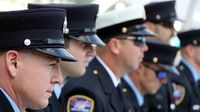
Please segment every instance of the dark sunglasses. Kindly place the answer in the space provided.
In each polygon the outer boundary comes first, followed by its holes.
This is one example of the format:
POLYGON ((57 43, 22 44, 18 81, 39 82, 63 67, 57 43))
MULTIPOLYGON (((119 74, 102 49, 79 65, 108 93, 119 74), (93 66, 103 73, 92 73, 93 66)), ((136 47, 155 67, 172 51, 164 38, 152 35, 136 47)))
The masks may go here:
POLYGON ((135 37, 131 36, 127 36, 124 38, 119 38, 122 39, 133 40, 135 45, 139 47, 142 47, 146 45, 146 38, 141 36, 137 36, 135 37))
POLYGON ((149 65, 147 64, 145 64, 143 63, 144 66, 154 71, 155 72, 158 79, 165 79, 167 76, 167 72, 164 70, 157 70, 149 65))

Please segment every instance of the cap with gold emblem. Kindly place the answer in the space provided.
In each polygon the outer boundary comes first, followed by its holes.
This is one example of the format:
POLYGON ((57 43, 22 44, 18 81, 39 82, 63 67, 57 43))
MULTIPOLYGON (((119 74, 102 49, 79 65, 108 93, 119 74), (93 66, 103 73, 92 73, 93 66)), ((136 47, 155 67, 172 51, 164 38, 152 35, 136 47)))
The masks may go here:
POLYGON ((155 36, 155 34, 149 30, 144 26, 144 7, 139 5, 135 6, 130 6, 130 7, 119 10, 110 11, 103 14, 98 17, 97 18, 96 26, 97 28, 97 32, 98 36, 102 39, 109 38, 110 36, 117 35, 125 35, 144 36, 155 36))
POLYGON ((163 44, 157 41, 152 41, 148 40, 147 43, 147 47, 148 45, 149 49, 146 53, 145 51, 144 61, 158 64, 169 65, 174 65, 175 59, 178 49, 179 48, 174 47, 169 45, 163 44))
POLYGON ((65 9, 67 13, 66 17, 67 19, 67 23, 66 27, 69 29, 65 30, 64 35, 65 37, 69 37, 80 41, 89 43, 97 45, 105 45, 101 39, 96 35, 96 30, 95 26, 97 13, 98 13, 99 5, 95 4, 28 4, 28 8, 30 9, 37 8, 60 8, 65 9))
POLYGON ((65 10, 59 9, 35 9, 33 10, 26 10, 14 11, 0 12, 0 40, 1 38, 0 45, 0 50, 21 49, 33 49, 46 54, 56 57, 63 59, 61 60, 73 61, 75 60, 73 56, 64 49, 63 27, 64 18, 66 13, 65 10))

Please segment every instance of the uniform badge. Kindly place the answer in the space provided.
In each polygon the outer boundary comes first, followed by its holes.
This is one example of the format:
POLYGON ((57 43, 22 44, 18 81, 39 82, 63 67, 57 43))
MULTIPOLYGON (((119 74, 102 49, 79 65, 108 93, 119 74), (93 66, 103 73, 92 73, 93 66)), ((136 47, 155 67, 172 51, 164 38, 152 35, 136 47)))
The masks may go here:
POLYGON ((75 96, 71 96, 68 101, 67 104, 67 111, 70 112, 92 112, 94 109, 94 100, 89 97, 81 95, 73 95, 75 96))
POLYGON ((175 102, 176 105, 179 105, 183 100, 185 96, 185 91, 186 91, 184 86, 177 84, 173 83, 173 98, 175 102))

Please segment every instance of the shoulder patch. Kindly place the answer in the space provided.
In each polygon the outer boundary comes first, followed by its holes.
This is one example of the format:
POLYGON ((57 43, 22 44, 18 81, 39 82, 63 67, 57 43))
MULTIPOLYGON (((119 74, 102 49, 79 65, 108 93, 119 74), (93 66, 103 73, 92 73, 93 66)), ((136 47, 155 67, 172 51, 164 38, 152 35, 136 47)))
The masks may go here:
POLYGON ((183 100, 185 96, 185 91, 186 91, 184 86, 177 84, 173 83, 173 98, 175 102, 176 105, 179 105, 183 100))
POLYGON ((67 105, 67 112, 93 112, 94 108, 94 100, 91 98, 87 96, 81 95, 75 95, 71 96, 68 100, 67 103, 66 107, 67 105))

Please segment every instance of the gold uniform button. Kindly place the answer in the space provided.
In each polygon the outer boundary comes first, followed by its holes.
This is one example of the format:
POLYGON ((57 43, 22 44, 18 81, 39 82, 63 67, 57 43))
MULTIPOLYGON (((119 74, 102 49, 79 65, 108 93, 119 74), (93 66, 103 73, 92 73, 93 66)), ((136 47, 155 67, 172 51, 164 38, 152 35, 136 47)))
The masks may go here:
POLYGON ((98 74, 98 71, 97 70, 93 70, 93 74, 96 75, 98 74))
POLYGON ((128 91, 127 88, 123 88, 122 91, 125 93, 128 91))

